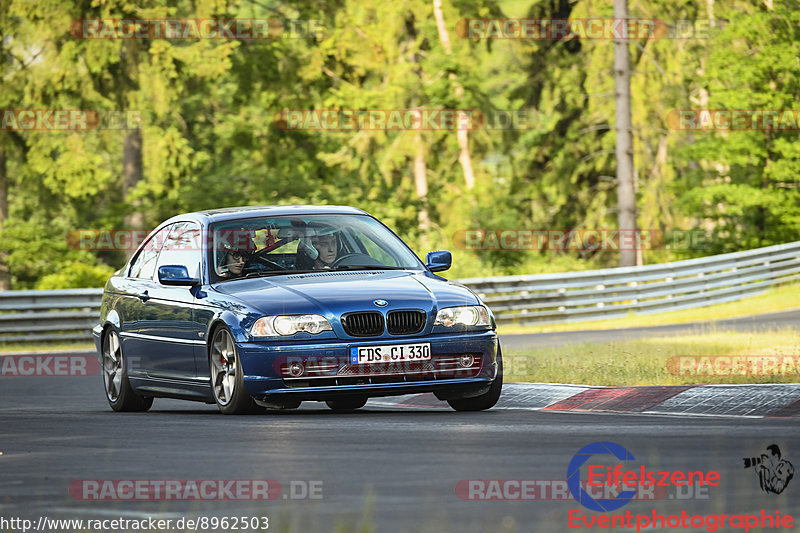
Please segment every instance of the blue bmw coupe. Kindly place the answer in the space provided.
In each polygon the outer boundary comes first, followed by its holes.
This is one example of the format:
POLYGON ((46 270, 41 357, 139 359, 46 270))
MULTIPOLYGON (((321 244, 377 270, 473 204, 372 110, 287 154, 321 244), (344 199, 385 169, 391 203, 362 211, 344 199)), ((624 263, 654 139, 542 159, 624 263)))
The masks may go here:
POLYGON ((101 360, 107 400, 114 411, 146 411, 157 396, 215 403, 224 414, 250 413, 265 408, 297 408, 302 401, 325 401, 332 410, 345 411, 361 408, 370 397, 430 392, 457 411, 487 410, 496 404, 502 390, 502 361, 492 313, 470 289, 435 275, 452 265, 449 251, 428 252, 425 265, 399 237, 374 217, 356 208, 333 206, 262 206, 213 210, 176 216, 159 225, 145 240, 127 264, 106 282, 99 324, 92 330, 101 360))

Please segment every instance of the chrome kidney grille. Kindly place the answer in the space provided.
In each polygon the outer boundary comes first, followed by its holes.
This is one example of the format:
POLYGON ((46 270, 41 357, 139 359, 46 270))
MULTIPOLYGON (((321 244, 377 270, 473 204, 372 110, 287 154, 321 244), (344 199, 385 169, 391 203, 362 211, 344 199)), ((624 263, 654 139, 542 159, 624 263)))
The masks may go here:
POLYGON ((424 329, 427 319, 427 315, 423 310, 396 310, 388 312, 384 324, 384 315, 379 311, 371 311, 347 313, 342 315, 341 322, 344 330, 347 335, 355 337, 373 337, 383 335, 385 325, 390 335, 410 335, 418 333, 424 329))
POLYGON ((387 324, 388 332, 393 335, 408 335, 418 333, 424 328, 427 316, 425 312, 417 310, 396 310, 390 311, 387 315, 387 324))
POLYGON ((369 312, 357 312, 344 314, 341 318, 341 322, 344 330, 348 335, 356 337, 362 337, 379 336, 383 334, 384 330, 384 321, 383 314, 378 311, 371 311, 369 312))

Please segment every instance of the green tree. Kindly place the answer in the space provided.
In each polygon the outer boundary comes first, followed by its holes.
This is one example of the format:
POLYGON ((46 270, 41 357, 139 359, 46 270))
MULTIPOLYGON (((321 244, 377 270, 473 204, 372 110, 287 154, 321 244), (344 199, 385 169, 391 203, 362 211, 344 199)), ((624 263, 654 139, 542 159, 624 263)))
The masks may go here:
MULTIPOLYGON (((684 146, 679 154, 684 165, 680 181, 679 205, 684 214, 695 219, 697 224, 711 229, 714 237, 709 251, 715 253, 745 249, 796 240, 800 223, 800 145, 796 130, 762 129, 746 131, 702 131, 694 134, 692 143, 684 146)), ((800 93, 800 12, 796 2, 776 4, 773 10, 763 5, 749 12, 731 13, 730 21, 711 43, 704 76, 697 81, 708 92, 708 109, 773 110, 794 109, 800 93)))

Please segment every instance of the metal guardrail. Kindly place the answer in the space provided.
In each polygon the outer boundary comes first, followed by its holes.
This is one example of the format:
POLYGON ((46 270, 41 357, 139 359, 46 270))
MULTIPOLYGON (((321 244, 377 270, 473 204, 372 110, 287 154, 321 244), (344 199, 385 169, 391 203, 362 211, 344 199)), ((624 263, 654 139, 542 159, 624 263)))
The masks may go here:
MULTIPOLYGON (((752 250, 663 264, 562 273, 457 280, 473 289, 491 307, 499 324, 532 325, 623 317, 632 313, 644 314, 699 307, 736 300, 765 291, 772 286, 800 280, 800 241, 752 250)), ((90 341, 92 328, 98 321, 102 289, 69 289, 48 291, 29 290, 0 292, 0 344, 58 341, 90 341)))
POLYGON ((25 290, 0 292, 0 344, 11 343, 24 343, 58 341, 91 341, 91 328, 98 323, 101 300, 103 289, 67 289, 63 290, 25 290))
POLYGON ((525 325, 558 323, 623 317, 632 314, 645 314, 699 307, 732 301, 763 292, 772 286, 800 280, 800 241, 752 250, 668 263, 577 272, 506 277, 462 279, 458 281, 476 291, 493 311, 499 324, 514 324, 525 325))

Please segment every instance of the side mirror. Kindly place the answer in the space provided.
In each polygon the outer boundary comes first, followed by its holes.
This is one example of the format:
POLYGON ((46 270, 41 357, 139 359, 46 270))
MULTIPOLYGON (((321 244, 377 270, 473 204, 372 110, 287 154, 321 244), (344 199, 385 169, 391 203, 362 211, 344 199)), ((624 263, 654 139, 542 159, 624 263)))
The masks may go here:
POLYGON ((426 267, 432 272, 436 272, 448 270, 452 264, 452 256, 450 251, 444 250, 440 250, 438 251, 431 251, 426 254, 426 267))
POLYGON ((185 266, 179 265, 163 265, 158 268, 158 279, 161 284, 171 286, 192 286, 199 285, 200 283, 199 279, 189 277, 188 270, 185 266))

